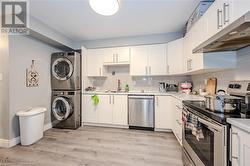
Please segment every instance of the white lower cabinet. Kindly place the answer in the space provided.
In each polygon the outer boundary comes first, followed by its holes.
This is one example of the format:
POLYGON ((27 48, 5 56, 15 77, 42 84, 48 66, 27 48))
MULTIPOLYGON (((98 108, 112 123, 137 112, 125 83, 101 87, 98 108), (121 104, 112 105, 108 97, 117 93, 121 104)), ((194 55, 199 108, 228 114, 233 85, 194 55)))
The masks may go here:
POLYGON ((182 101, 178 99, 174 98, 172 98, 172 105, 174 113, 173 120, 174 118, 173 127, 172 129, 174 134, 181 145, 182 145, 182 110, 183 106, 182 105, 182 101))
POLYGON ((122 125, 127 126, 128 124, 128 120, 127 122, 128 117, 127 110, 127 95, 98 95, 99 99, 99 104, 95 106, 91 98, 94 95, 88 94, 84 94, 83 97, 83 109, 82 107, 83 113, 82 115, 83 123, 85 123, 106 124, 111 125, 122 125))
POLYGON ((156 130, 171 130, 173 125, 173 111, 171 107, 170 107, 172 103, 171 102, 172 97, 170 96, 155 96, 155 126, 156 130))
POLYGON ((113 124, 118 125, 128 125, 128 102, 127 95, 113 95, 113 124))
POLYGON ((155 129, 159 131, 162 130, 172 130, 177 139, 182 146, 182 101, 171 96, 155 96, 155 129))
POLYGON ((231 145, 232 150, 231 154, 232 166, 249 166, 250 164, 250 157, 249 159, 250 153, 250 133, 244 131, 236 127, 232 127, 231 132, 231 136, 232 140, 231 145))

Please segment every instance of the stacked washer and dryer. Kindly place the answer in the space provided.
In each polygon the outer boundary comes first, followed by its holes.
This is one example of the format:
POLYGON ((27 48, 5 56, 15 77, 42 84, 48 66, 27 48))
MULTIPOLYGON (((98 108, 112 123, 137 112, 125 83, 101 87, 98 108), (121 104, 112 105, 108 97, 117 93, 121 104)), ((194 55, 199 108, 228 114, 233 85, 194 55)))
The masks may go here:
POLYGON ((81 124, 81 55, 76 52, 61 52, 57 53, 53 53, 51 57, 51 75, 52 97, 52 109, 51 114, 52 126, 55 128, 73 129, 77 129, 81 124))

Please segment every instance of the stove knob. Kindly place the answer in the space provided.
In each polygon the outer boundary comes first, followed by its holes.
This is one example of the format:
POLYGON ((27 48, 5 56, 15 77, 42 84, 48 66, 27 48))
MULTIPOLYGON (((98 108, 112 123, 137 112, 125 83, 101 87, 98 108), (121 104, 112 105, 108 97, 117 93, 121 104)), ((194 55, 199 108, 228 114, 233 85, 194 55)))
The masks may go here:
POLYGON ((235 84, 234 87, 236 89, 240 89, 241 87, 241 85, 239 84, 235 84))
POLYGON ((229 84, 229 86, 228 87, 232 89, 234 88, 234 84, 229 84))

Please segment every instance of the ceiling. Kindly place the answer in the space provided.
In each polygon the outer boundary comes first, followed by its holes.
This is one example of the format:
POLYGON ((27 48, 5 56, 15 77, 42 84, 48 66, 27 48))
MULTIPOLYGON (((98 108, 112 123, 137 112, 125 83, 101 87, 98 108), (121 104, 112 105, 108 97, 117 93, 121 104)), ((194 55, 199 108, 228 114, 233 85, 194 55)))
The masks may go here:
POLYGON ((96 14, 89 6, 88 0, 32 0, 30 3, 30 14, 37 19, 54 29, 60 32, 74 41, 81 41, 103 39, 122 37, 136 36, 167 33, 178 32, 183 30, 185 23, 200 0, 120 0, 120 9, 114 16, 104 16, 96 14))

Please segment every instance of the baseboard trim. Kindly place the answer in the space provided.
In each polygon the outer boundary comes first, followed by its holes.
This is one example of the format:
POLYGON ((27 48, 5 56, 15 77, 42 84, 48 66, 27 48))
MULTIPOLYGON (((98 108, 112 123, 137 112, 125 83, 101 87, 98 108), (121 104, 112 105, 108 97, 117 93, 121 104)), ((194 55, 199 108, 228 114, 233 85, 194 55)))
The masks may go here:
POLYGON ((118 128, 123 128, 127 129, 130 127, 127 125, 118 125, 108 124, 94 123, 84 122, 83 121, 82 126, 94 126, 103 127, 118 128))
MULTIPOLYGON (((6 139, 0 139, 0 147, 5 148, 10 148, 20 143, 21 139, 20 141, 20 136, 17 137, 10 140, 6 139)), ((53 124, 49 123, 45 125, 44 126, 44 131, 46 131, 50 129, 51 127, 52 129, 52 125, 53 124)))
POLYGON ((52 123, 47 123, 49 124, 44 125, 44 131, 46 131, 52 128, 52 123))
POLYGON ((155 131, 160 132, 172 132, 172 130, 170 129, 165 129, 159 128, 155 128, 155 131))
POLYGON ((4 139, 0 139, 0 147, 5 148, 9 148, 14 146, 20 143, 20 137, 15 137, 17 138, 14 138, 10 140, 4 139))

